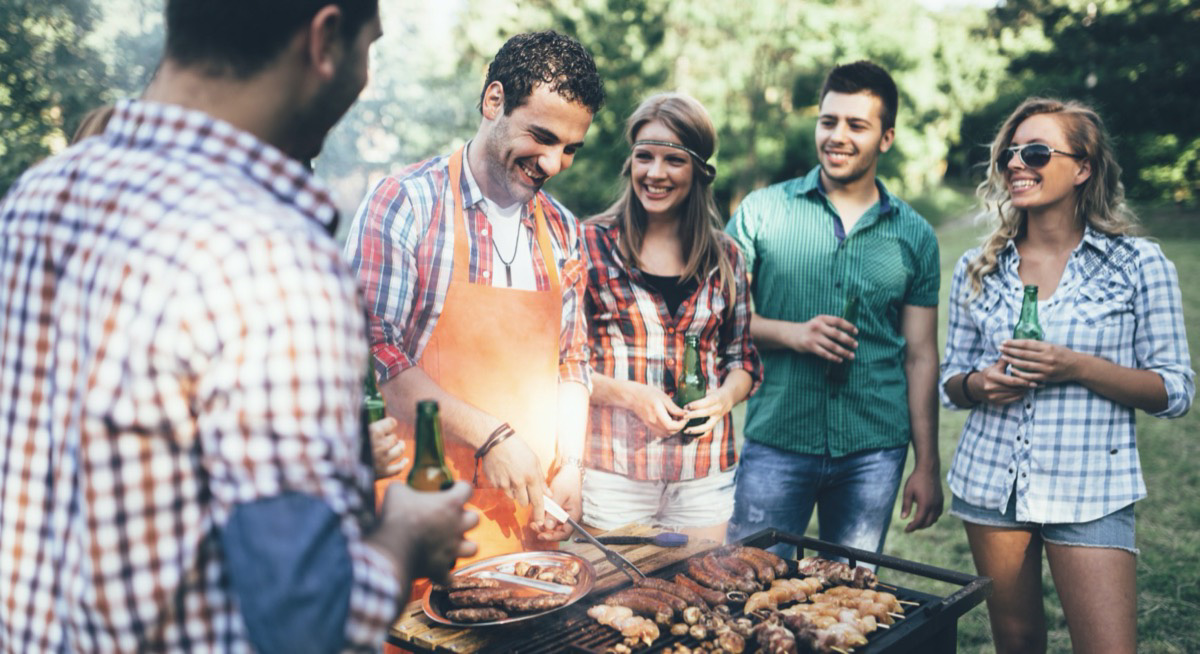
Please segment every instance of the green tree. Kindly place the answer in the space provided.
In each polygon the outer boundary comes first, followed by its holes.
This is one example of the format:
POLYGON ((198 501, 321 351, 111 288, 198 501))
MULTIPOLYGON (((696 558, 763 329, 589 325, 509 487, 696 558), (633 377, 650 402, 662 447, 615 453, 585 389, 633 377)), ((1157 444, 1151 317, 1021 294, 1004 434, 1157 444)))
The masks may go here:
POLYGON ((25 169, 64 145, 85 112, 109 100, 106 72, 96 52, 84 42, 99 15, 87 0, 60 0, 52 3, 39 0, 0 0, 0 14, 6 18, 0 24, 0 99, 0 193, 4 193, 25 169))

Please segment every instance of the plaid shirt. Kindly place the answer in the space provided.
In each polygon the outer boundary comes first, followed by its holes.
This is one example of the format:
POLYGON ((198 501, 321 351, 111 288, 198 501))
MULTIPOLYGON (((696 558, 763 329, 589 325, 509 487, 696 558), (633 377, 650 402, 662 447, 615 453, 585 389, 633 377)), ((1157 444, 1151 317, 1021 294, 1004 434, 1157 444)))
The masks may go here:
POLYGON ((366 352, 355 284, 327 230, 337 216, 327 194, 300 164, 245 132, 182 107, 122 101, 104 133, 44 162, 23 176, 0 205, 0 371, 0 650, 15 651, 250 651, 220 538, 222 528, 237 505, 296 492, 323 500, 339 517, 354 575, 346 634, 351 648, 376 650, 395 611, 398 591, 392 564, 362 541, 371 517, 370 470, 361 460, 357 417, 366 352))
MULTIPOLYGON (((731 261, 736 282, 736 302, 730 308, 717 271, 713 271, 679 307, 675 316, 668 315, 666 302, 644 282, 639 270, 626 268, 617 255, 618 227, 589 221, 583 228, 588 274, 587 291, 592 369, 609 377, 650 385, 674 394, 674 380, 679 378, 686 334, 698 335, 702 365, 711 391, 716 389, 731 370, 742 369, 749 373, 757 387, 763 372, 749 329, 750 313, 746 269, 741 255, 732 239, 720 233, 720 241, 731 261)), ((644 423, 632 412, 619 407, 591 404, 586 455, 586 466, 640 480, 680 481, 701 478, 730 468, 738 461, 731 414, 727 414, 708 434, 695 438, 660 438, 651 436, 644 423)))
MULTIPOLYGON (((449 156, 441 156, 413 165, 397 175, 385 177, 364 200, 351 224, 344 255, 358 276, 369 312, 369 335, 380 383, 417 364, 441 314, 452 275, 455 229, 445 220, 444 201, 454 207, 449 183, 449 156)), ((583 305, 584 281, 577 220, 569 211, 544 192, 538 193, 560 274, 563 307, 560 334, 559 381, 575 381, 590 387, 587 365, 587 336, 583 305)), ((460 185, 469 232, 470 282, 491 285, 493 273, 493 247, 483 194, 464 171, 460 185)), ((550 278, 536 243, 532 199, 522 210, 522 224, 528 231, 538 291, 550 289, 550 278)))
MULTIPOLYGON (((1100 518, 1146 496, 1137 450, 1134 409, 1104 398, 1077 383, 1061 383, 1030 390, 1024 400, 1003 406, 983 404, 972 410, 963 431, 948 477, 952 492, 969 503, 1002 512, 1015 486, 1017 520, 1041 523, 1084 522, 1100 518)), ((1191 368, 1176 270, 1155 243, 1139 238, 1106 236, 1089 228, 1069 259, 1059 285, 1050 299, 1039 303, 1039 318, 1047 341, 1131 368, 1153 370, 1163 377, 1168 403, 1156 416, 1177 418, 1188 412, 1194 393, 1194 373, 1191 368)), ((943 388, 952 376, 989 366, 1000 358, 999 345, 1011 336, 1022 304, 1023 285, 1018 274, 1019 255, 1011 241, 1000 254, 998 270, 984 278, 982 293, 970 299, 965 266, 978 255, 978 248, 965 253, 957 264, 951 288, 948 335, 940 386, 943 405, 956 409, 943 388)))

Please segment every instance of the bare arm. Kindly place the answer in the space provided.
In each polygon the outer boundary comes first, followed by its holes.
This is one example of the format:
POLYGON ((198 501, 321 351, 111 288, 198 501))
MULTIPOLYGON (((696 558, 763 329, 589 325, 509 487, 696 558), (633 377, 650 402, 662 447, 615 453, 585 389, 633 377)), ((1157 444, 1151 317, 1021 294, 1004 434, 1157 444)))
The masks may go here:
MULTIPOLYGON (((389 414, 407 424, 412 424, 415 418, 415 405, 417 400, 430 399, 438 402, 443 434, 477 449, 485 443, 488 437, 503 421, 479 409, 444 390, 421 369, 413 366, 379 386, 389 414)), ((499 488, 520 505, 532 504, 533 512, 531 517, 535 525, 543 520, 542 498, 545 493, 545 485, 541 470, 541 464, 536 455, 520 438, 508 438, 492 448, 482 462, 483 472, 495 487, 499 488)))
POLYGON ((1129 368, 1099 357, 1074 351, 1063 346, 1037 341, 1019 339, 1006 341, 1001 347, 1002 361, 1012 365, 1011 374, 1034 384, 1077 382, 1101 396, 1120 404, 1153 413, 1161 411, 1167 407, 1168 397, 1162 377, 1154 371, 1129 368))
POLYGON ((663 437, 678 433, 686 423, 684 410, 676 405, 673 399, 662 390, 648 385, 629 380, 620 380, 592 371, 593 391, 591 400, 597 404, 624 408, 632 412, 653 431, 663 437))
MULTIPOLYGON (((549 495, 577 521, 582 515, 581 489, 582 485, 582 462, 584 454, 589 405, 589 392, 584 384, 572 381, 562 381, 558 385, 557 451, 548 486, 549 495)), ((543 540, 561 540, 570 536, 573 530, 570 526, 558 523, 551 518, 546 518, 541 525, 546 528, 538 537, 543 540)))
POLYGON ((902 314, 901 330, 906 342, 905 370, 914 456, 914 469, 904 488, 901 517, 907 519, 914 503, 918 507, 912 520, 905 528, 906 533, 928 527, 937 521, 943 509, 943 496, 940 479, 940 457, 937 444, 938 416, 937 378, 938 374, 937 339, 937 308, 905 305, 902 314))

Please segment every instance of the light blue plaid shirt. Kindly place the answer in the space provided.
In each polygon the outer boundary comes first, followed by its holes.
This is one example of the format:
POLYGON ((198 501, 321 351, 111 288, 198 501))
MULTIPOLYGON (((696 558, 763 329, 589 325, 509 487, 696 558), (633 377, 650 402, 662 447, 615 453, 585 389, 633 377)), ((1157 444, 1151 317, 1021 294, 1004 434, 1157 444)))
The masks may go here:
MULTIPOLYGON (((982 404, 972 410, 962 433, 948 477, 952 493, 971 504, 1003 512, 1015 487, 1017 520, 1039 523, 1085 522, 1103 517, 1146 496, 1137 450, 1134 409, 1106 399, 1077 383, 1060 383, 1032 389, 1022 401, 1002 406, 982 404)), ((1046 341, 1113 361, 1122 366, 1155 371, 1162 376, 1168 396, 1167 407, 1155 416, 1175 418, 1188 412, 1195 392, 1176 269, 1156 244, 1142 238, 1110 237, 1089 228, 1069 259, 1058 288, 1050 299, 1039 303, 1039 316, 1046 341)), ((993 364, 1000 356, 999 345, 1011 335, 1021 307, 1023 285, 1018 274, 1019 255, 1011 241, 999 256, 998 269, 984 278, 982 292, 972 298, 965 268, 980 250, 970 250, 957 261, 951 288, 947 342, 939 387, 944 406, 957 409, 943 388, 950 377, 993 364)))

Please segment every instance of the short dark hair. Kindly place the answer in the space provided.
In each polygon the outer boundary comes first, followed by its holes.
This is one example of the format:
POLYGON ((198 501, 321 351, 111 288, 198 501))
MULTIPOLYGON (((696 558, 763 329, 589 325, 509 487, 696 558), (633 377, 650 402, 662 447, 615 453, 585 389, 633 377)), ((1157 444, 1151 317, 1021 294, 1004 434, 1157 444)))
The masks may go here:
POLYGON ((337 5, 343 12, 342 34, 349 39, 356 36, 364 24, 378 13, 378 0, 167 0, 165 11, 167 57, 185 66, 206 66, 215 74, 231 73, 242 80, 257 73, 276 57, 300 28, 324 6, 337 5))
POLYGON ((880 99, 883 105, 882 128, 885 131, 894 127, 898 109, 898 92, 895 82, 885 69, 867 60, 861 60, 848 64, 840 65, 831 70, 825 80, 820 96, 821 102, 830 91, 847 94, 866 92, 871 93, 880 99))
POLYGON ((549 89, 569 101, 576 102, 587 108, 594 116, 603 105, 606 95, 592 55, 576 39, 548 30, 540 32, 520 34, 512 37, 502 46, 489 66, 486 80, 480 98, 480 108, 487 88, 495 80, 503 85, 505 101, 504 111, 507 116, 527 99, 537 84, 548 84, 549 89))

